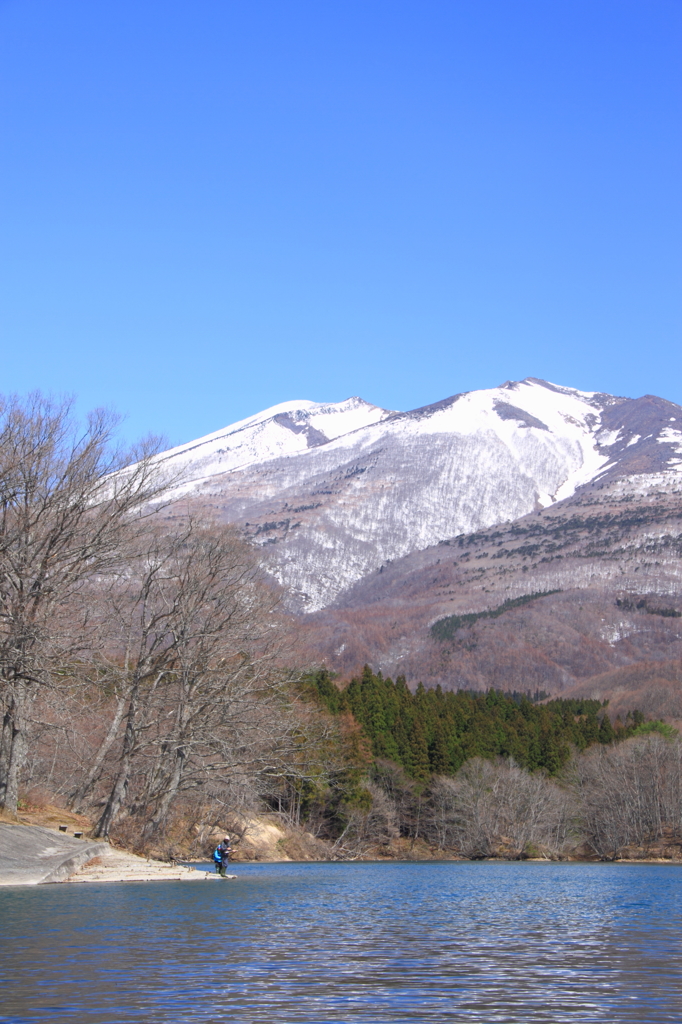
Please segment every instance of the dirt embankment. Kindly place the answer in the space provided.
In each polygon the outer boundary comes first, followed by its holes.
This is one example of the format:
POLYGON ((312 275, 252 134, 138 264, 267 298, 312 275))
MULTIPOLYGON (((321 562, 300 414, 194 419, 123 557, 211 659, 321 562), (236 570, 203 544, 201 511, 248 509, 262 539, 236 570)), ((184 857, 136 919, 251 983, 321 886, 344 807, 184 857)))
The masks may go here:
POLYGON ((74 813, 41 799, 39 802, 22 801, 19 810, 15 816, 0 809, 0 822, 15 824, 33 825, 59 830, 64 828, 67 834, 71 835, 79 831, 87 835, 91 832, 93 824, 89 817, 74 813))
POLYGON ((231 837, 233 852, 231 859, 234 863, 254 861, 321 861, 333 859, 334 853, 331 844, 314 836, 303 829, 288 825, 278 815, 249 816, 243 815, 233 815, 223 829, 213 826, 208 834, 208 848, 204 845, 207 854, 228 833, 231 837))

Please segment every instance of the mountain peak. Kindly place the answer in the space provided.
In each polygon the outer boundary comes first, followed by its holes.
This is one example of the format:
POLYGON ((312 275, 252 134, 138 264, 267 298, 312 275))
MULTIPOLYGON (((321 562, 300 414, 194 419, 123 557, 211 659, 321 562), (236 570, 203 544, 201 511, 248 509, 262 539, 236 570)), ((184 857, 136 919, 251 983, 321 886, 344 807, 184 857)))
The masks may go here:
POLYGON ((318 403, 303 399, 283 402, 207 435, 164 452, 159 457, 159 461, 171 463, 175 469, 182 471, 182 490, 186 491, 209 477, 235 471, 243 467, 295 454, 326 443, 346 434, 391 416, 391 412, 375 406, 356 396, 337 403, 318 403))
POLYGON ((461 534, 471 534, 552 506, 586 486, 601 488, 617 478, 660 473, 682 482, 682 408, 656 398, 627 399, 564 387, 532 377, 490 389, 466 392, 409 412, 393 413, 354 396, 338 403, 287 401, 159 457, 183 475, 172 497, 191 494, 193 504, 205 503, 226 522, 238 524, 253 541, 266 549, 270 570, 286 587, 293 605, 310 612, 325 606, 367 574, 392 560, 461 534))

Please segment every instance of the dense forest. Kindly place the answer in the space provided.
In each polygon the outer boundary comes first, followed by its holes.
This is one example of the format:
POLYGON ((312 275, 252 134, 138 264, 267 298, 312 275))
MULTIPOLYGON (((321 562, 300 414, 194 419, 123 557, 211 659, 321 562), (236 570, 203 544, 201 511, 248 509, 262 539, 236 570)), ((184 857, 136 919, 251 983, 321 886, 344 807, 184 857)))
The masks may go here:
POLYGON ((433 774, 454 775, 466 761, 475 757, 489 758, 508 757, 529 771, 542 770, 555 776, 570 758, 572 746, 581 751, 597 742, 604 744, 626 739, 651 726, 644 726, 644 717, 636 708, 622 721, 611 723, 606 708, 608 701, 555 699, 542 704, 537 702, 547 694, 504 693, 492 689, 485 693, 443 691, 440 686, 426 690, 421 683, 413 694, 401 676, 395 682, 366 667, 360 679, 354 678, 343 691, 337 687, 328 671, 322 670, 307 676, 306 686, 332 714, 352 713, 370 742, 373 756, 396 762, 413 780, 426 781, 433 774))
POLYGON ((326 669, 307 674, 300 685, 304 694, 324 708, 339 725, 345 768, 316 783, 309 780, 298 786, 297 814, 307 827, 330 842, 336 856, 347 857, 392 850, 403 856, 415 856, 415 850, 448 851, 469 857, 588 856, 610 859, 623 855, 682 855, 682 746, 673 727, 661 721, 646 721, 637 709, 612 723, 607 713, 608 701, 547 699, 545 692, 451 692, 419 686, 413 693, 400 677, 394 682, 366 667, 361 676, 340 688, 326 669))

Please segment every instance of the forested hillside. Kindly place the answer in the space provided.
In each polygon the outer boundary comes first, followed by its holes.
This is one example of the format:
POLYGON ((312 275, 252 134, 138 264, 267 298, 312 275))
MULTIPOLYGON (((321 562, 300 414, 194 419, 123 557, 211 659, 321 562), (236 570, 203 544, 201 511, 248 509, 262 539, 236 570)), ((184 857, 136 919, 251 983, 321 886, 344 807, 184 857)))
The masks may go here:
POLYGON ((611 859, 619 856, 682 855, 682 747, 673 728, 661 721, 649 721, 636 709, 612 723, 607 712, 608 701, 577 699, 548 700, 544 692, 447 692, 420 686, 412 693, 401 678, 394 682, 367 669, 341 690, 325 669, 307 676, 302 688, 343 725, 348 766, 325 787, 306 787, 304 805, 306 821, 343 856, 357 856, 368 850, 410 856, 447 851, 470 857, 583 856, 611 859))
POLYGON ((333 714, 351 713, 362 727, 376 758, 389 760, 400 766, 413 779, 425 781, 433 774, 455 774, 468 759, 506 757, 530 771, 542 770, 553 776, 568 762, 572 746, 581 751, 596 743, 609 744, 651 729, 651 723, 644 724, 644 717, 636 708, 612 724, 606 709, 608 701, 569 699, 557 699, 541 704, 537 702, 547 694, 506 693, 494 690, 482 693, 444 691, 439 687, 427 690, 420 684, 414 693, 409 690, 403 677, 393 681, 366 667, 361 677, 353 679, 345 689, 339 690, 326 669, 309 676, 308 686, 333 714))

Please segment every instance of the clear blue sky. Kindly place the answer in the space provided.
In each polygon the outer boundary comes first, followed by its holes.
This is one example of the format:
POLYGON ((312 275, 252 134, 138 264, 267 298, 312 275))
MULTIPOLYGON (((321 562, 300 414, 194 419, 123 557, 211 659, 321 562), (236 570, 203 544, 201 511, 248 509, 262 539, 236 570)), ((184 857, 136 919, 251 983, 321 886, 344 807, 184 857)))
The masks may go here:
POLYGON ((681 273, 682 93, 682 2, 676 0, 162 0, 0 0, 0 392, 40 390, 77 393, 81 408, 110 404, 124 414, 129 436, 161 431, 173 442, 188 440, 290 397, 336 402, 354 393, 385 407, 408 409, 457 393, 531 375, 586 389, 633 395, 656 393, 682 403, 681 273))

